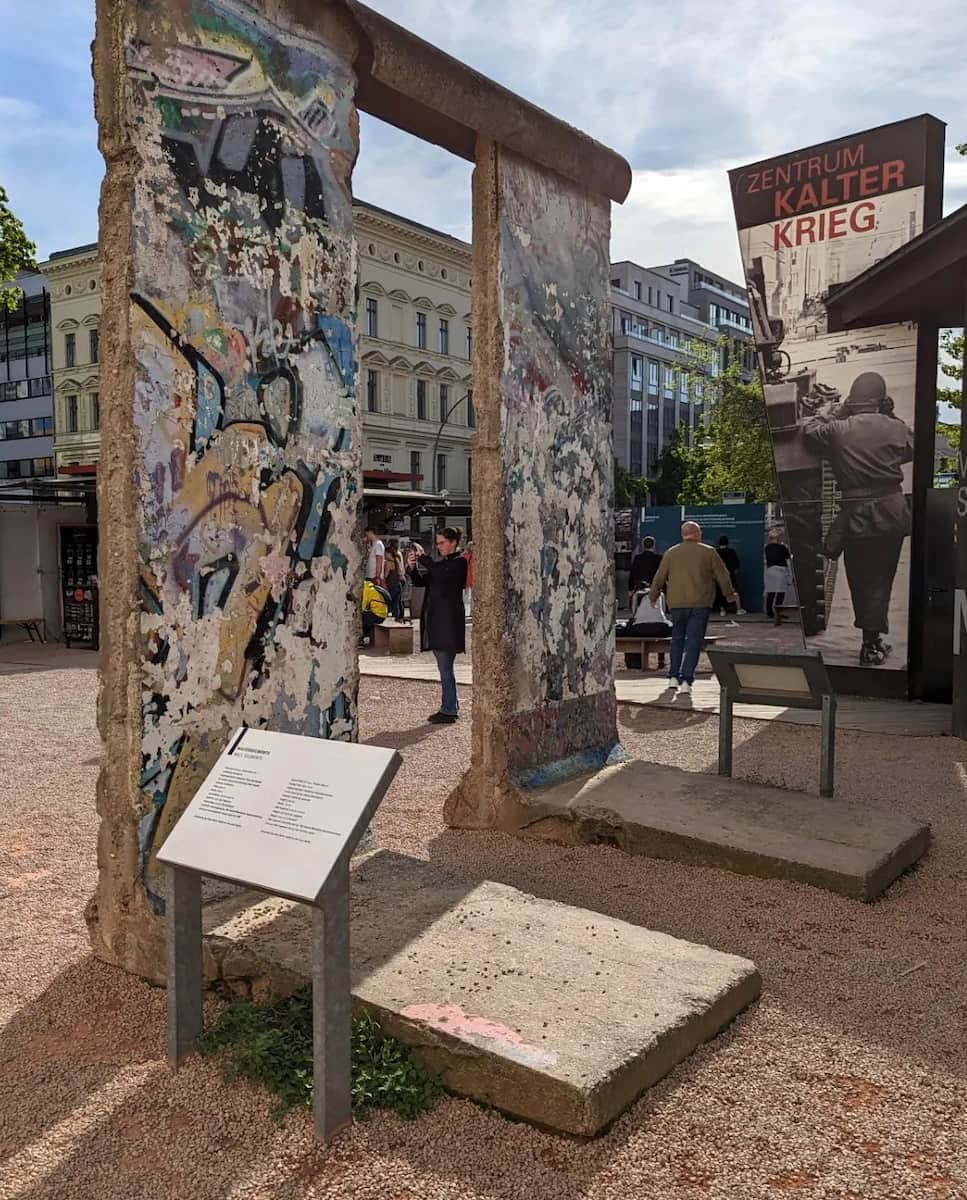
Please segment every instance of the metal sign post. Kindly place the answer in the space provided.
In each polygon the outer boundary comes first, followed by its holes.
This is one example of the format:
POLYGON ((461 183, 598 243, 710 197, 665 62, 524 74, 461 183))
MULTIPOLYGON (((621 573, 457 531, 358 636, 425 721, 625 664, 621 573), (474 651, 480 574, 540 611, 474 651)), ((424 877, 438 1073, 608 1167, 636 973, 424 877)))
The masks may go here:
POLYGON ((345 858, 333 871, 313 912, 312 976, 313 980, 313 1066, 314 1076, 313 1113, 316 1132, 320 1141, 326 1142, 351 1120, 351 1055, 350 906, 349 860, 345 858))
POLYGON ((202 991, 202 922, 201 877, 195 872, 169 867, 167 872, 169 885, 166 915, 167 930, 168 1042, 168 1060, 175 1068, 194 1050, 203 1026, 202 991))
POLYGON ((733 730, 733 709, 731 695, 726 687, 721 687, 720 692, 720 709, 718 759, 718 775, 731 778, 732 772, 733 730))
POLYGON ((821 767, 820 794, 825 797, 832 797, 834 793, 835 743, 836 696, 828 693, 822 697, 821 767))
POLYGON ((350 859, 402 761, 397 751, 254 730, 237 731, 167 839, 157 859, 168 867, 167 944, 168 1058, 175 1069, 195 1048, 203 1027, 203 964, 201 879, 206 875, 312 905, 312 927, 314 1121, 318 1139, 328 1141, 351 1120, 350 859))
POLYGON ((733 768, 733 712, 735 703, 757 704, 821 710, 821 739, 820 794, 828 798, 834 794, 836 700, 821 656, 818 652, 776 653, 722 649, 709 649, 708 656, 721 686, 719 727, 718 772, 720 776, 731 777, 733 768))

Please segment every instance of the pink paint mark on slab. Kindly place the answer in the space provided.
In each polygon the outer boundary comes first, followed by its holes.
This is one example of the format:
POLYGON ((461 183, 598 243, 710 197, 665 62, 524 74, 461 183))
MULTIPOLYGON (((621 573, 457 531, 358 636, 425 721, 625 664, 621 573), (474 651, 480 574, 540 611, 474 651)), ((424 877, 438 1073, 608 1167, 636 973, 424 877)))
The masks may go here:
POLYGON ((517 1031, 486 1017, 467 1014, 461 1007, 451 1004, 414 1004, 401 1009, 401 1017, 416 1021, 485 1049, 491 1049, 523 1065, 534 1067, 552 1066, 557 1060, 556 1054, 526 1042, 517 1031))

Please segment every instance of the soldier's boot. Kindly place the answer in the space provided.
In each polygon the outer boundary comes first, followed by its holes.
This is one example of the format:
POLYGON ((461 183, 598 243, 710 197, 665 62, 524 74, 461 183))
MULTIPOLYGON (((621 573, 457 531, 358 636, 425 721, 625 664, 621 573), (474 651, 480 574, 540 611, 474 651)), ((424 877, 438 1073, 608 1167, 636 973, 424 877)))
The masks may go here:
POLYGON ((878 639, 874 641, 864 641, 860 650, 859 661, 861 666, 881 666, 886 660, 892 651, 892 647, 878 639))

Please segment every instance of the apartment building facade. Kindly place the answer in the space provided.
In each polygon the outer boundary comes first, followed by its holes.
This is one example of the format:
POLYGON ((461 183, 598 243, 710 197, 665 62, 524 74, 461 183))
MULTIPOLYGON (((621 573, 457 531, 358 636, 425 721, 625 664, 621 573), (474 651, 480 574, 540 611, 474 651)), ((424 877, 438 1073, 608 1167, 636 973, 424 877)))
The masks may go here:
MULTIPOLYGON (((419 490, 447 492, 455 514, 469 510, 472 470, 470 447, 473 429, 470 363, 470 245, 364 202, 355 203, 360 269, 359 325, 360 335, 359 401, 362 414, 364 467, 369 482, 419 490)), ((50 281, 57 470, 69 474, 93 469, 100 452, 99 362, 100 278, 96 243, 52 254, 46 266, 50 281)))
POLYGON ((615 458, 630 473, 655 478, 662 452, 667 447, 676 428, 682 426, 690 435, 703 423, 708 389, 697 370, 699 362, 708 361, 710 374, 717 370, 714 359, 717 331, 699 318, 698 313, 687 301, 678 282, 659 271, 626 261, 611 264, 615 458))
POLYGON ((50 477, 55 473, 54 455, 50 312, 50 300, 47 277, 38 272, 21 272, 14 281, 21 292, 16 308, 0 314, 0 481, 50 477))
POLYGON ((745 287, 715 272, 688 258, 679 258, 672 263, 654 269, 667 275, 678 283, 685 301, 696 310, 700 319, 718 331, 720 342, 720 366, 736 361, 743 375, 750 377, 755 368, 751 315, 745 287))
MULTIPOLYGON (((0 618, 44 622, 48 636, 61 637, 67 627, 64 616, 83 607, 74 600, 78 576, 62 569, 67 558, 74 562, 76 545, 90 532, 86 504, 76 492, 59 488, 55 479, 52 312, 49 279, 39 272, 23 272, 15 280, 22 293, 16 309, 0 314, 0 618), (69 579, 72 585, 69 595, 65 595, 64 582, 69 579)), ((1 638, 16 640, 26 636, 21 627, 5 624, 0 631, 1 638)))
MULTIPOLYGON (((740 318, 748 319, 748 305, 736 297, 728 310, 718 291, 709 300, 699 279, 721 279, 685 258, 668 267, 643 267, 628 260, 611 264, 611 292, 614 381, 614 431, 616 460, 632 474, 655 478, 661 456, 678 427, 691 439, 709 414, 715 395, 715 380, 733 356, 736 339, 742 354, 752 326, 746 332, 740 318)), ((723 283, 744 298, 739 284, 723 283)), ((742 367, 751 370, 751 360, 742 367)))
POLYGON ((472 344, 470 308, 471 245, 376 207, 356 201, 354 212, 360 263, 360 395, 364 432, 364 467, 370 480, 383 474, 388 482, 419 490, 448 493, 454 516, 468 515, 472 482, 471 444, 474 426, 471 367, 472 344))
POLYGON ((98 463, 100 448, 99 351, 99 328, 101 312, 100 272, 97 243, 53 253, 44 267, 50 282, 51 308, 51 331, 54 389, 55 456, 58 474, 75 474, 98 463))

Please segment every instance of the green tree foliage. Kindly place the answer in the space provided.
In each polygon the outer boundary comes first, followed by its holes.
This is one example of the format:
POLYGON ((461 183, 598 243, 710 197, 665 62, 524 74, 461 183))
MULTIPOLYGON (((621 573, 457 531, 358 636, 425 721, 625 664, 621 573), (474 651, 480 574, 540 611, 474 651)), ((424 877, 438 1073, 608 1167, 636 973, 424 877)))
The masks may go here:
POLYGON ((719 504, 724 492, 743 492, 750 502, 768 502, 778 499, 778 493, 762 388, 758 380, 746 382, 741 379, 737 364, 733 363, 714 382, 716 401, 708 421, 692 433, 690 445, 687 433, 679 426, 661 459, 659 474, 653 493, 658 503, 719 504))
MULTIPOLYGON (((945 330, 941 336, 940 345, 942 353, 941 369, 946 376, 959 381, 963 380, 963 371, 965 340, 963 331, 945 330)), ((938 401, 960 410, 962 401, 962 388, 938 388, 938 401)), ((967 142, 956 147, 959 154, 967 157, 967 142)), ((938 422, 938 434, 941 433, 942 422, 938 422)))
POLYGON ((622 509, 644 506, 651 486, 646 477, 630 474, 615 458, 614 465, 614 480, 615 508, 622 509))
MULTIPOLYGON (((958 380, 963 380, 964 342, 964 331, 944 330, 940 342, 942 354, 946 356, 941 358, 941 369, 946 376, 958 380)), ((938 387, 938 402, 947 404, 959 410, 962 402, 962 389, 958 387, 938 387)))
MULTIPOLYGON (((682 503, 686 475, 695 469, 701 458, 701 451, 691 451, 681 428, 676 428, 659 461, 657 478, 652 489, 652 497, 655 504, 666 505, 682 503)), ((700 436, 700 431, 696 431, 696 437, 700 436)))
POLYGON ((10 285, 20 270, 36 268, 36 246, 27 238, 22 224, 9 207, 8 197, 4 188, 0 186, 0 310, 12 311, 16 309, 20 296, 20 289, 10 285))

